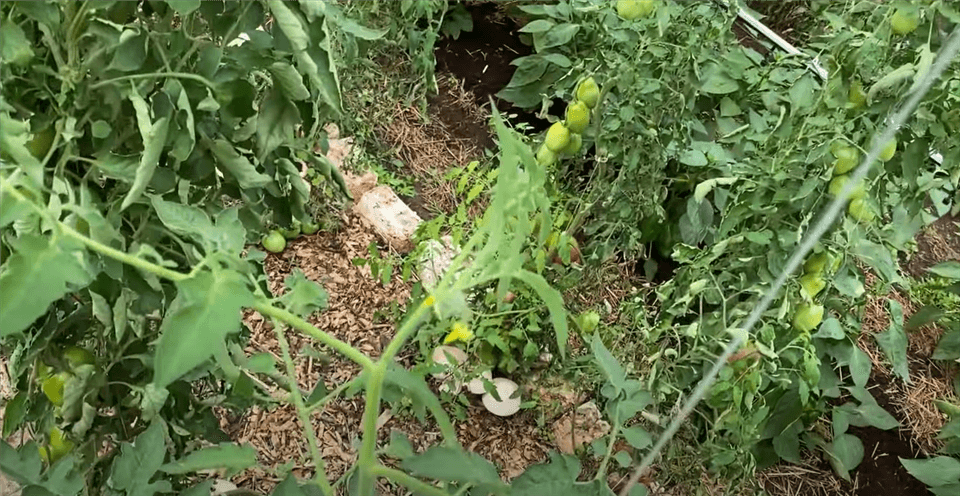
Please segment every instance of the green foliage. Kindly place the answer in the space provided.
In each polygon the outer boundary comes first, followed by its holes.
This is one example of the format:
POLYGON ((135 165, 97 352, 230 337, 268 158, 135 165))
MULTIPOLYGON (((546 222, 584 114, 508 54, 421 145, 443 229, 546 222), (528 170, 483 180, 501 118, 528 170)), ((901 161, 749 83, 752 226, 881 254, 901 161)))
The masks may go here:
MULTIPOLYGON (((618 252, 629 258, 657 253, 679 265, 673 277, 656 289, 660 313, 630 354, 647 357, 640 365, 657 401, 672 405, 678 391, 688 391, 714 361, 716 354, 780 273, 827 202, 832 163, 831 144, 840 141, 865 156, 883 120, 926 73, 957 19, 955 11, 941 2, 921 7, 921 28, 905 37, 894 37, 885 21, 888 7, 873 3, 826 5, 821 12, 829 26, 816 33, 808 48, 823 54, 831 77, 824 83, 809 68, 803 57, 765 56, 736 42, 731 26, 736 12, 705 3, 662 2, 651 17, 626 21, 617 16, 612 2, 567 1, 518 7, 532 18, 522 31, 531 34, 536 53, 516 60, 517 72, 499 96, 525 108, 547 108, 553 99, 570 99, 584 73, 595 77, 602 93, 583 141, 596 146, 587 189, 580 186, 581 166, 574 161, 558 174, 560 191, 574 198, 589 243, 584 250, 598 260, 618 252), (849 99, 851 85, 865 88, 864 102, 849 99)), ((821 442, 806 429, 827 409, 826 400, 842 395, 839 368, 846 367, 855 386, 862 389, 869 375, 869 360, 855 345, 858 322, 848 309, 861 303, 864 291, 858 263, 866 264, 886 284, 902 282, 895 260, 921 226, 950 210, 960 182, 960 146, 949 136, 958 129, 958 61, 954 60, 943 78, 936 81, 907 126, 898 132, 899 147, 891 159, 871 168, 863 190, 865 208, 886 220, 871 226, 849 216, 835 225, 817 249, 836 261, 822 276, 825 288, 795 285, 766 311, 749 342, 760 360, 743 360, 723 369, 697 421, 711 470, 747 471, 783 459, 798 460, 801 446, 826 450, 841 475, 855 467, 863 454, 855 440, 840 436, 832 443, 821 442), (807 333, 791 329, 790 320, 807 302, 825 307, 827 320, 807 333), (927 160, 930 148, 944 155, 942 166, 927 160), (933 216, 923 206, 927 198, 933 200, 933 216)), ((906 380, 906 340, 902 317, 894 307, 891 328, 877 337, 896 372, 906 380)), ((861 408, 873 400, 867 393, 856 398, 861 408)))

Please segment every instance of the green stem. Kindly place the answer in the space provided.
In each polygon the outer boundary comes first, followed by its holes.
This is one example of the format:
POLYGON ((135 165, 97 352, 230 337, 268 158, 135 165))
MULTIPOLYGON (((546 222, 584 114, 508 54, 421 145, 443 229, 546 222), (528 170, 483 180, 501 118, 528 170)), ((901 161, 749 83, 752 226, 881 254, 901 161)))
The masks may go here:
POLYGON ((374 363, 365 355, 348 344, 333 337, 293 314, 285 310, 274 307, 266 301, 257 299, 251 307, 266 316, 278 319, 288 324, 292 327, 330 347, 361 366, 367 370, 374 369, 374 363))
POLYGON ((323 495, 333 495, 333 489, 328 481, 323 459, 317 444, 316 434, 310 421, 310 414, 305 405, 296 378, 296 368, 289 351, 289 344, 284 334, 283 327, 274 321, 274 329, 283 357, 290 389, 290 396, 303 426, 303 434, 307 441, 309 450, 314 461, 315 469, 315 480, 320 487, 323 495))
MULTIPOLYGON (((382 357, 371 371, 367 382, 366 399, 362 428, 363 436, 361 447, 358 459, 359 472, 358 494, 362 496, 372 495, 375 484, 375 452, 377 433, 376 421, 379 415, 380 398, 388 361, 382 357)), ((398 342, 399 338, 395 338, 391 343, 398 342)))
POLYGON ((595 478, 595 480, 605 480, 607 467, 612 456, 618 435, 621 427, 621 423, 619 419, 619 412, 616 412, 614 420, 614 427, 610 437, 607 451, 597 471, 595 478))
POLYGON ((215 84, 209 80, 201 76, 187 73, 171 72, 164 72, 162 73, 134 74, 116 77, 98 82, 91 85, 89 89, 96 89, 106 85, 121 81, 129 80, 146 79, 170 77, 197 81, 207 86, 212 89, 216 89, 215 84))
POLYGON ((392 480, 406 487, 415 494, 429 496, 449 496, 449 494, 441 489, 419 480, 401 471, 381 465, 377 465, 370 468, 370 472, 375 475, 379 475, 392 480))

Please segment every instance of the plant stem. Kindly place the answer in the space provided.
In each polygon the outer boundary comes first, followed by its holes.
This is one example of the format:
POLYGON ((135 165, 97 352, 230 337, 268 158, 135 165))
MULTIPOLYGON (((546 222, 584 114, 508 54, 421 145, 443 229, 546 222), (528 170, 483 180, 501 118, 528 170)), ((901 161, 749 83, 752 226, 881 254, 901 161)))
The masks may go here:
POLYGON ((290 390, 289 396, 293 403, 303 426, 303 434, 307 441, 308 448, 314 461, 316 474, 314 478, 325 495, 333 495, 333 489, 327 479, 324 462, 318 447, 315 432, 310 421, 310 412, 306 408, 296 378, 296 368, 289 351, 289 344, 284 334, 283 327, 274 322, 274 329, 282 354, 286 368, 286 372, 290 390))
POLYGON ((293 314, 287 311, 273 306, 263 299, 259 299, 250 307, 266 316, 278 319, 288 324, 292 327, 330 347, 361 366, 367 370, 374 369, 374 363, 365 355, 348 344, 333 337, 293 314))
POLYGON ((619 417, 619 412, 616 412, 614 420, 614 427, 610 437, 607 451, 597 471, 595 478, 597 480, 604 480, 606 473, 607 467, 612 456, 618 435, 621 427, 621 423, 619 417))
POLYGON ((92 84, 89 88, 94 89, 113 83, 126 80, 132 80, 171 77, 176 78, 192 80, 202 83, 212 89, 216 89, 215 84, 202 76, 187 73, 171 72, 166 72, 162 73, 135 74, 117 77, 105 80, 92 84))
MULTIPOLYGON (((367 382, 366 393, 366 403, 363 418, 362 430, 363 436, 361 447, 358 459, 359 475, 358 494, 362 496, 372 495, 375 484, 375 452, 377 433, 377 428, 376 424, 379 414, 380 398, 388 361, 382 357, 371 371, 367 382)), ((392 343, 399 341, 399 336, 393 339, 392 343)))
POLYGON ((394 469, 381 465, 377 465, 370 468, 370 472, 390 479, 408 488, 415 494, 429 496, 449 496, 449 494, 441 489, 419 480, 399 470, 394 469))

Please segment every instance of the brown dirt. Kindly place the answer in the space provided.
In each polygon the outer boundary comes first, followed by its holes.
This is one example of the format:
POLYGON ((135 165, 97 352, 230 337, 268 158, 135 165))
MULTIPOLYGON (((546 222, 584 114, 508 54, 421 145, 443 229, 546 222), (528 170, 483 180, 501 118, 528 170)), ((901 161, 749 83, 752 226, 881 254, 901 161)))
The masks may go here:
POLYGON ((482 106, 489 105, 489 98, 507 85, 517 68, 509 63, 516 58, 531 54, 531 48, 520 41, 517 31, 519 27, 514 20, 504 15, 501 7, 496 2, 470 3, 466 7, 472 18, 474 25, 472 32, 463 32, 456 40, 448 38, 438 41, 435 53, 438 69, 451 73, 464 82, 467 89, 475 95, 476 103, 482 106))
POLYGON ((417 194, 413 197, 401 197, 422 219, 429 219, 441 213, 449 213, 456 209, 458 200, 454 187, 455 181, 444 181, 443 176, 452 167, 464 167, 472 160, 482 157, 484 148, 493 148, 494 144, 488 124, 489 114, 476 104, 473 97, 456 78, 449 75, 439 75, 438 80, 439 94, 430 99, 425 117, 416 106, 398 106, 391 121, 378 130, 379 139, 392 149, 403 165, 405 174, 414 176, 417 194))
POLYGON ((940 262, 948 260, 960 260, 960 216, 948 216, 941 218, 924 229, 916 238, 917 246, 917 251, 901 264, 905 272, 915 278, 922 279, 930 276, 926 269, 940 262))

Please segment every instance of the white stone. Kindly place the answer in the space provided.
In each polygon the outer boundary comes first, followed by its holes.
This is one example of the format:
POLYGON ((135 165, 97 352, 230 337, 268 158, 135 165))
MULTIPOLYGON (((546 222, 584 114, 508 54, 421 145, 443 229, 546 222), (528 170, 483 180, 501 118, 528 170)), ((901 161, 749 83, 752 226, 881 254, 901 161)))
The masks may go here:
POLYGON ((375 232, 395 250, 402 253, 410 252, 413 247, 411 239, 421 221, 418 215, 414 212, 387 186, 378 186, 364 194, 357 202, 354 209, 362 218, 372 225, 375 232))
POLYGON ((443 276, 451 265, 454 259, 460 252, 459 248, 455 247, 451 236, 443 236, 440 241, 432 239, 424 241, 424 250, 419 263, 419 275, 422 286, 426 289, 432 290, 443 276))
POLYGON ((513 397, 520 387, 510 379, 502 378, 495 378, 492 382, 500 398, 500 402, 490 393, 483 394, 482 403, 487 410, 495 415, 504 417, 513 415, 519 411, 521 403, 519 395, 513 397))

